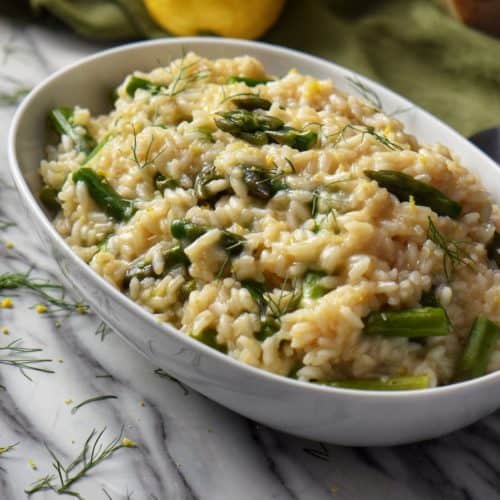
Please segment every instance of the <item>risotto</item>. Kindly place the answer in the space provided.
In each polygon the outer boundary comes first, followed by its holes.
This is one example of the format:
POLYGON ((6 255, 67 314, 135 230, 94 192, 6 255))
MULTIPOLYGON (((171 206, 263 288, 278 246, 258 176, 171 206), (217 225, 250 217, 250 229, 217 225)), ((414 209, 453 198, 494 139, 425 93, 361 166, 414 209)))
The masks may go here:
POLYGON ((269 76, 259 61, 250 57, 209 60, 190 53, 166 67, 128 76, 115 92, 112 111, 94 118, 88 109, 60 107, 50 113, 50 122, 59 139, 56 145, 50 145, 39 169, 44 182, 40 198, 53 210, 55 227, 75 252, 101 276, 156 317, 196 339, 240 361, 281 375, 344 387, 372 389, 419 389, 474 377, 500 368, 500 253, 500 212, 481 184, 444 145, 425 146, 404 131, 402 123, 381 111, 379 104, 341 92, 328 80, 319 80, 292 70, 281 78, 269 76))

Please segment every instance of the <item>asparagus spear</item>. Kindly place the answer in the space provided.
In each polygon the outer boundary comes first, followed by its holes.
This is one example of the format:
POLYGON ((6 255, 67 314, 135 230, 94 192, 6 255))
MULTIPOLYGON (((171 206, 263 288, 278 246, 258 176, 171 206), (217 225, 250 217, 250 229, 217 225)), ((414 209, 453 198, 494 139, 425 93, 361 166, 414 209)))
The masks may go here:
POLYGON ((273 81, 273 80, 265 78, 260 79, 256 79, 247 77, 233 76, 231 76, 227 79, 226 84, 230 84, 239 83, 241 82, 246 84, 247 86, 252 87, 263 84, 267 84, 269 82, 273 81))
POLYGON ((39 197, 42 202, 46 208, 54 212, 58 211, 61 208, 57 197, 59 191, 51 186, 45 185, 41 189, 39 193, 39 197))
POLYGON ((497 266, 499 266, 500 268, 500 233, 496 232, 495 232, 493 237, 487 247, 488 253, 488 257, 496 262, 497 266))
MULTIPOLYGON (((172 221, 171 226, 171 233, 174 238, 191 243, 204 234, 210 229, 208 226, 197 224, 186 219, 177 219, 172 221)), ((220 243, 223 249, 232 255, 236 255, 242 251, 245 239, 243 237, 227 230, 221 230, 220 243)))
POLYGON ((52 110, 49 114, 49 122, 54 130, 61 136, 66 135, 71 138, 75 146, 78 150, 87 154, 90 153, 95 146, 95 140, 86 131, 82 134, 78 132, 76 127, 73 123, 73 108, 65 107, 60 107, 52 110))
POLYGON ((191 337, 206 345, 223 353, 227 353, 227 348, 225 345, 218 343, 216 339, 217 331, 212 329, 208 329, 196 334, 191 334, 191 337))
POLYGON ((132 202, 121 197, 117 193, 108 182, 104 176, 98 174, 90 168, 86 167, 82 167, 73 173, 72 179, 75 183, 81 181, 85 183, 90 195, 97 204, 110 216, 119 221, 127 220, 135 213, 135 207, 132 202))
POLYGON ((161 86, 159 86, 146 79, 132 75, 128 80, 125 89, 126 93, 131 97, 134 97, 136 90, 139 89, 147 90, 149 92, 154 95, 159 93, 161 90, 161 86))
POLYGON ((184 240, 190 243, 194 241, 201 236, 206 233, 209 229, 208 227, 203 225, 197 224, 185 219, 177 219, 172 221, 170 229, 173 237, 180 240, 184 240))
POLYGON ((302 290, 302 299, 316 299, 320 298, 326 294, 329 290, 325 288, 319 283, 321 279, 326 275, 321 272, 316 272, 308 272, 304 280, 302 290))
POLYGON ((248 109, 238 109, 218 114, 220 115, 214 120, 218 128, 255 145, 261 145, 273 142, 286 145, 302 151, 312 148, 317 141, 317 134, 314 132, 307 132, 298 130, 284 125, 283 121, 271 115, 258 112, 249 111, 248 109))
POLYGON ((170 178, 168 178, 163 175, 159 173, 157 173, 154 178, 154 184, 157 190, 161 192, 165 191, 167 189, 174 189, 180 186, 179 182, 177 180, 170 178))
POLYGON ((260 97, 256 95, 252 96, 244 96, 236 97, 230 100, 240 109, 243 109, 251 111, 258 109, 269 110, 272 104, 269 100, 260 97))
POLYGON ((409 201, 411 195, 416 203, 423 206, 427 206, 439 215, 454 218, 458 218, 462 210, 461 205, 445 196, 442 192, 430 185, 417 180, 407 174, 390 170, 381 170, 377 171, 365 170, 365 175, 376 182, 382 187, 386 189, 401 201, 409 201))
POLYGON ((475 321, 471 329, 466 346, 457 365, 456 372, 456 380, 462 380, 475 378, 485 374, 490 357, 494 347, 497 341, 500 337, 500 327, 489 320, 486 316, 480 315, 475 321))
POLYGON ((429 377, 426 375, 420 375, 418 376, 386 377, 381 378, 359 379, 349 379, 333 381, 324 383, 326 385, 333 387, 362 390, 385 391, 415 390, 420 389, 424 389, 429 387, 429 377))
POLYGON ((194 184, 194 189, 196 196, 199 201, 215 202, 225 191, 213 194, 208 190, 207 185, 211 182, 216 180, 224 178, 217 174, 214 165, 205 165, 196 176, 194 184))
POLYGON ((254 112, 243 109, 237 109, 218 114, 220 115, 215 120, 217 127, 226 132, 236 135, 243 132, 253 133, 259 131, 276 130, 280 128, 284 125, 283 121, 271 115, 267 114, 254 112))
POLYGON ((174 246, 166 251, 164 254, 164 270, 162 274, 156 274, 151 263, 145 261, 141 258, 133 262, 126 271, 123 283, 124 287, 128 287, 132 278, 136 277, 140 280, 144 279, 148 277, 159 278, 165 276, 173 268, 180 265, 186 266, 190 264, 190 262, 183 249, 179 246, 174 246))
POLYGON ((450 330, 450 325, 445 312, 441 307, 425 307, 418 309, 410 309, 398 311, 374 312, 370 313, 365 321, 364 333, 368 335, 379 335, 391 337, 405 337, 412 338, 447 335, 450 330))
POLYGON ((316 144, 318 136, 315 132, 309 132, 301 131, 288 127, 283 127, 280 129, 266 132, 267 136, 274 142, 284 145, 287 145, 298 150, 303 151, 310 149, 316 144))
POLYGON ((276 172, 260 166, 254 165, 242 165, 243 173, 243 182, 246 184, 248 192, 250 195, 262 200, 269 200, 279 191, 287 188, 285 183, 276 172))

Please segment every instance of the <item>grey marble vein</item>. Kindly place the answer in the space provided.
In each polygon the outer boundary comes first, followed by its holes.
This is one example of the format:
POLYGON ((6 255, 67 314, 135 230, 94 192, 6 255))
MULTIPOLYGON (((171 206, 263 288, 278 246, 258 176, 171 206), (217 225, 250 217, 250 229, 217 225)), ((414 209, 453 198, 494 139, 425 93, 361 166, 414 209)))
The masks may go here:
MULTIPOLYGON (((0 382, 7 389, 0 392, 0 446, 20 442, 16 448, 0 456, 0 500, 25 499, 24 489, 39 477, 52 472, 46 444, 66 462, 74 458, 92 429, 106 429, 105 442, 118 435, 122 427, 125 435, 138 443, 138 448, 122 449, 78 482, 74 487, 85 499, 234 500, 481 500, 500 500, 500 414, 495 414, 468 428, 438 440, 394 448, 348 448, 307 441, 265 428, 227 410, 171 379, 121 341, 114 332, 102 339, 95 333, 100 321, 92 314, 54 317, 39 315, 31 308, 38 300, 33 294, 20 293, 13 309, 0 309, 0 328, 7 325, 11 333, 0 336, 0 346, 20 337, 26 346, 43 348, 43 356, 54 360, 47 364, 56 372, 51 374, 32 372, 30 382, 14 367, 0 365, 0 382), (78 403, 98 395, 113 395, 118 397, 85 405, 72 415, 71 409, 78 403)), ((31 87, 52 72, 105 46, 83 41, 69 32, 0 19, 0 92, 31 87)), ((17 224, 0 232, 0 273, 33 267, 33 274, 64 282, 56 263, 47 254, 20 206, 18 197, 7 174, 6 137, 14 106, 1 105, 0 113, 0 220, 9 219, 17 224), (12 249, 4 244, 9 241, 15 243, 12 249)), ((59 498, 53 491, 45 491, 32 496, 36 500, 59 498)))

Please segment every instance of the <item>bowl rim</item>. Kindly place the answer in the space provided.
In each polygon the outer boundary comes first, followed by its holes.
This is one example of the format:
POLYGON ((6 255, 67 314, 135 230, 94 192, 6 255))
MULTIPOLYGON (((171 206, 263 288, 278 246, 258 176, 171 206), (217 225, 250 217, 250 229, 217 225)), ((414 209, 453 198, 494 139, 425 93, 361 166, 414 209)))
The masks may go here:
MULTIPOLYGON (((417 105, 384 86, 350 69, 324 59, 296 50, 269 43, 226 38, 193 36, 132 42, 94 53, 63 67, 49 75, 33 88, 18 107, 11 122, 8 135, 8 160, 10 171, 19 194, 24 200, 30 211, 60 249, 81 271, 87 275, 94 285, 140 317, 157 333, 162 335, 168 333, 191 348, 199 349, 207 355, 212 356, 266 382, 286 384, 291 389, 306 389, 321 396, 339 394, 356 397, 383 399, 412 398, 426 400, 440 397, 446 392, 455 392, 500 379, 500 370, 473 379, 425 389, 392 391, 388 390, 375 391, 335 387, 294 379, 246 364, 201 343, 167 323, 158 323, 151 314, 114 287, 79 258, 56 230, 31 191, 23 175, 16 153, 18 133, 21 120, 41 91, 79 66, 123 52, 160 45, 190 50, 189 45, 194 44, 224 45, 249 50, 249 56, 253 47, 277 53, 285 58, 292 56, 324 67, 332 72, 332 78, 336 72, 349 72, 362 82, 394 99, 398 99, 410 106, 425 118, 441 126, 447 134, 467 140, 451 127, 417 105)), ((472 143, 470 144, 485 162, 493 162, 490 158, 472 143)))

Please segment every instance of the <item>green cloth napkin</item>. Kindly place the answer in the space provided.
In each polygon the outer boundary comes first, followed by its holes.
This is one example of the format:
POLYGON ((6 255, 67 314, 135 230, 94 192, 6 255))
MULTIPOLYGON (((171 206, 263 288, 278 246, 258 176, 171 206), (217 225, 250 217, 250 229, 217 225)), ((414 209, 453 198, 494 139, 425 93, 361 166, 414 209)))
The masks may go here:
MULTIPOLYGON (((350 68, 383 84, 408 98, 442 119, 466 135, 494 125, 500 125, 500 41, 461 25, 430 0, 288 0, 280 20, 263 39, 270 42, 312 53, 350 68)), ((154 24, 140 0, 30 0, 33 6, 44 7, 86 37, 103 40, 168 36, 154 24)))

